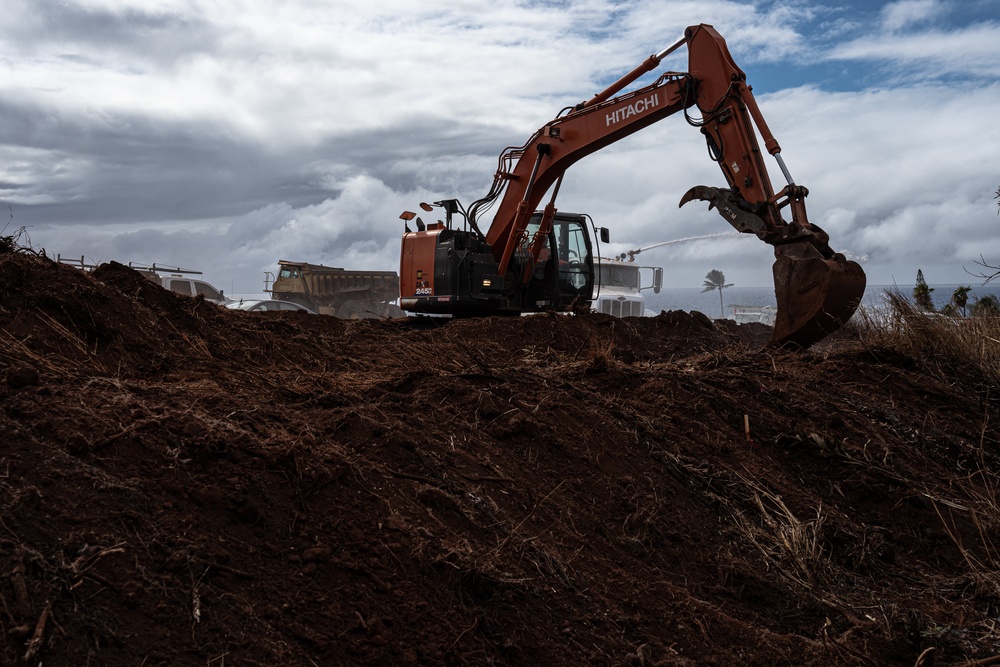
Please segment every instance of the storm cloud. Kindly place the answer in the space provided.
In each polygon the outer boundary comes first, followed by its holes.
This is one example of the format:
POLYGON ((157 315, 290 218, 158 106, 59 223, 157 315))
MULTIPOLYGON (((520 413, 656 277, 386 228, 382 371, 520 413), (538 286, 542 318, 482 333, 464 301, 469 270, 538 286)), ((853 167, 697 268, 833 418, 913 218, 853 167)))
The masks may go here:
MULTIPOLYGON (((932 283, 970 282, 967 271, 981 255, 1000 261, 994 193, 1000 180, 992 163, 1000 137, 994 118, 1000 102, 1000 17, 993 4, 910 0, 889 3, 767 2, 491 2, 467 0, 429 9, 406 2, 343 2, 335 8, 305 2, 77 0, 66 2, 11 0, 0 20, 0 200, 7 210, 6 233, 23 226, 36 248, 95 261, 157 262, 199 269, 219 287, 238 294, 260 293, 263 275, 284 258, 364 269, 397 269, 402 210, 449 196, 469 203, 487 192, 502 148, 520 144, 561 109, 590 97, 699 22, 715 24, 745 71, 796 181, 810 187, 809 217, 829 232, 834 248, 862 261, 873 285, 911 281, 919 267, 932 283)), ((679 117, 666 120, 580 162, 568 172, 557 202, 561 209, 585 212, 613 232, 607 255, 671 240, 729 231, 723 219, 699 206, 676 207, 681 194, 694 184, 724 184, 698 133, 679 117)), ((754 238, 724 238, 661 247, 642 256, 667 268, 667 285, 698 286, 707 270, 718 267, 740 285, 769 285, 771 250, 754 238)), ((666 63, 672 69, 686 68, 680 52, 666 63)), ((770 175, 779 189, 784 181, 775 166, 770 175)))

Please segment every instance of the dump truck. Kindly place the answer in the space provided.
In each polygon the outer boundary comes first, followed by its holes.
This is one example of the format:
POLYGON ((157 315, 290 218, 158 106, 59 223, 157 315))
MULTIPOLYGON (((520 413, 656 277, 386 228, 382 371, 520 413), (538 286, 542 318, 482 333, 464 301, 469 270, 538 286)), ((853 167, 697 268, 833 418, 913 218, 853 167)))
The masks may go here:
POLYGON ((320 313, 348 319, 405 317, 405 313, 395 303, 399 295, 399 275, 393 271, 377 271, 353 270, 295 261, 280 260, 278 274, 265 274, 265 291, 270 293, 272 298, 294 302, 320 313), (273 285, 267 286, 273 278, 273 285))

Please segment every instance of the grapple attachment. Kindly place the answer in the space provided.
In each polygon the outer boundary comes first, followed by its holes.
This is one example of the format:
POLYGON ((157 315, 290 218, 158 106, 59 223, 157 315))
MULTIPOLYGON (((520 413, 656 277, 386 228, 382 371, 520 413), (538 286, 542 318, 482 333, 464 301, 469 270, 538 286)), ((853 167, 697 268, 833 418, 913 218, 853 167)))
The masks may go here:
MULTIPOLYGON (((705 201, 736 229, 744 233, 753 233, 763 240, 775 246, 776 260, 772 268, 777 306, 777 312, 771 344, 775 346, 789 345, 806 348, 842 327, 854 314, 864 294, 866 277, 860 265, 831 250, 825 232, 814 225, 792 225, 768 229, 763 220, 746 208, 750 205, 736 197, 732 190, 696 185, 681 198, 680 206, 695 199, 705 201)), ((804 197, 808 190, 797 187, 797 197, 804 197)), ((804 220, 804 207, 801 214, 804 220)))
POLYGON ((863 296, 866 284, 866 276, 859 264, 836 254, 833 259, 825 259, 810 243, 794 243, 775 248, 776 260, 772 267, 777 305, 777 313, 770 345, 791 345, 805 348, 819 341, 843 326, 855 312, 863 296))

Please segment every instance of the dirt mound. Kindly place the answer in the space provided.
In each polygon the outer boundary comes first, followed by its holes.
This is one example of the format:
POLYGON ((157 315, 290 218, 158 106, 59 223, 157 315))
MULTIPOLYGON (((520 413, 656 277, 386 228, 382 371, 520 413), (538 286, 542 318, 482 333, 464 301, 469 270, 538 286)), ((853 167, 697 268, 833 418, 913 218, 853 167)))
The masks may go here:
POLYGON ((994 561, 999 536, 997 434, 988 424, 997 400, 958 378, 927 374, 911 359, 843 343, 797 355, 763 348, 767 327, 714 323, 698 313, 667 312, 653 318, 617 319, 599 315, 454 320, 342 320, 293 312, 246 313, 171 294, 113 262, 89 274, 22 252, 0 252, 0 523, 2 659, 5 664, 194 665, 492 664, 703 665, 940 665, 989 658, 999 653, 1000 578, 994 561))

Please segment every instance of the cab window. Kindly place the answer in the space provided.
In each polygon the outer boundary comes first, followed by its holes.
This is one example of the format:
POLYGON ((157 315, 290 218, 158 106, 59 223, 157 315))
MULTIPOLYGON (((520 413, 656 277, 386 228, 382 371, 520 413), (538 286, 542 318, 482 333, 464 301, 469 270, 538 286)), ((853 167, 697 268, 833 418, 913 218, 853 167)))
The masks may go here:
POLYGON ((195 280, 194 285, 197 295, 203 295, 206 299, 215 300, 222 300, 223 298, 221 293, 213 287, 207 283, 196 281, 195 280))
MULTIPOLYGON (((534 240, 539 231, 540 225, 540 218, 536 215, 528 224, 515 253, 515 265, 522 266, 528 262, 530 246, 534 240)), ((549 240, 545 239, 539 254, 537 262, 534 267, 533 276, 537 279, 542 279, 546 273, 552 254, 549 240)))
POLYGON ((602 265, 600 271, 600 285, 610 287, 621 287, 639 290, 639 273, 637 269, 630 267, 625 267, 602 265))
POLYGON ((560 282, 567 284, 574 290, 589 293, 591 286, 591 261, 587 233, 582 220, 557 220, 555 230, 558 236, 560 282))

